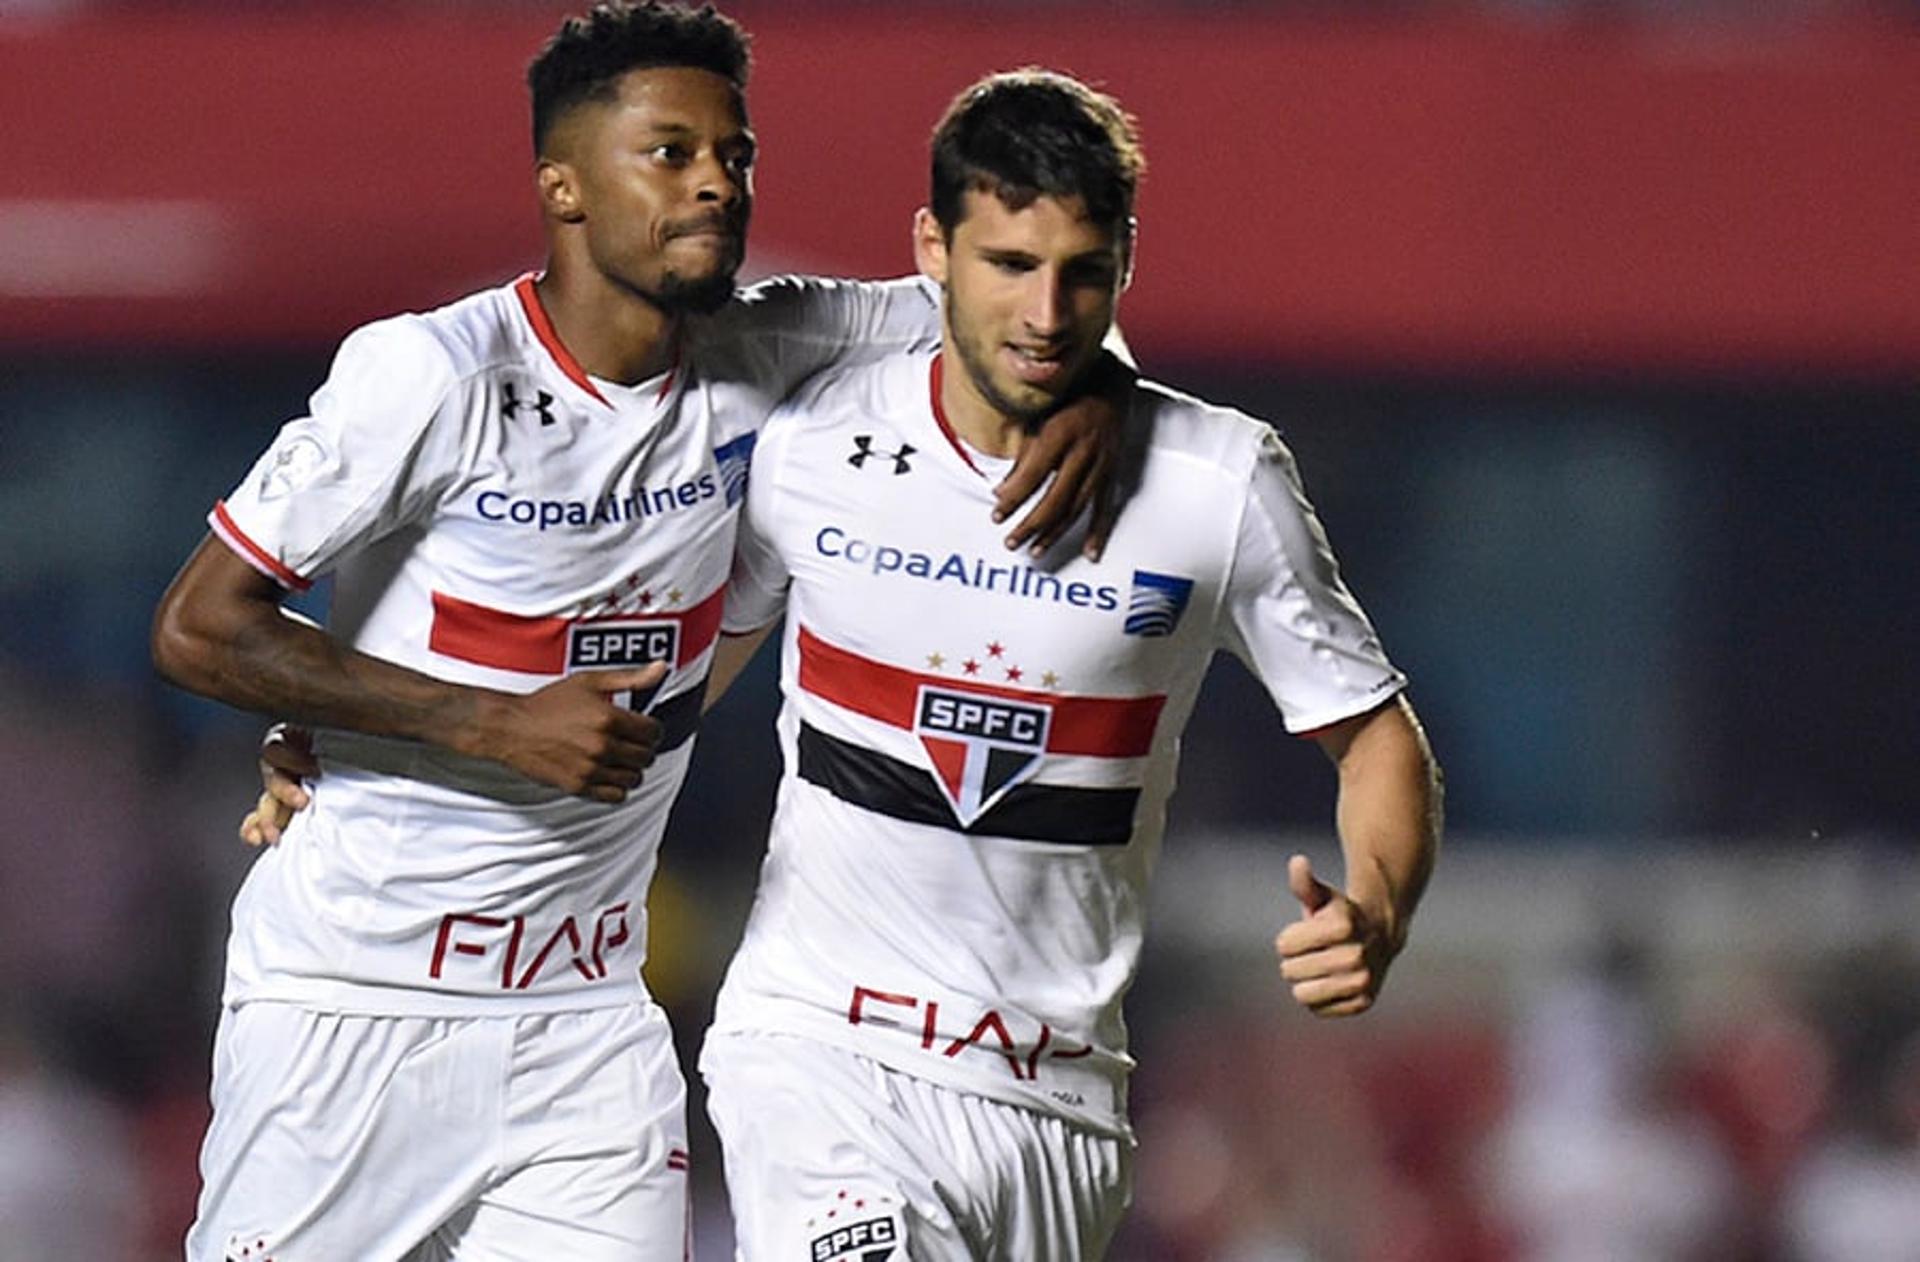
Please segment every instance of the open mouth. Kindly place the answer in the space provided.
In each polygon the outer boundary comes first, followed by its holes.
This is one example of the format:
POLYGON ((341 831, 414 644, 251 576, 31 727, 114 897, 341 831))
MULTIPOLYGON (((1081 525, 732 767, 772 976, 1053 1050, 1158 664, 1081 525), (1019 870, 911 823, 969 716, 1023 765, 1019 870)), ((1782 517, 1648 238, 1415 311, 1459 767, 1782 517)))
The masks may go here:
POLYGON ((1033 347, 1005 343, 1006 356, 1014 375, 1027 385, 1046 386, 1054 384, 1064 377, 1068 367, 1068 356, 1066 347, 1033 347))

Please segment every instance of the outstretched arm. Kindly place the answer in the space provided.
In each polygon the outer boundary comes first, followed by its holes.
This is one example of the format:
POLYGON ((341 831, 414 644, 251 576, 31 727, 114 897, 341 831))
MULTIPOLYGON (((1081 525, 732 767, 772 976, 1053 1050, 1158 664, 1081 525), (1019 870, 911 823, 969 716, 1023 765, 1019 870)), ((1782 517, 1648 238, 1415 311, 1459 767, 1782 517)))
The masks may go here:
POLYGON ((1295 854, 1289 862, 1289 888, 1303 909, 1303 917, 1283 929, 1274 940, 1282 971, 1297 1001, 1319 1016, 1345 1016, 1367 1011, 1377 997, 1389 966, 1406 943, 1409 924, 1435 864, 1442 827, 1441 775, 1412 707, 1402 696, 1381 707, 1323 730, 1315 737, 1339 768, 1337 822, 1346 866, 1346 887, 1340 890, 1316 878, 1306 857, 1295 854))
POLYGON ((658 684, 666 667, 574 674, 526 696, 454 684, 357 652, 317 627, 287 615, 280 607, 281 588, 211 535, 192 554, 161 600, 152 630, 152 654, 159 672, 177 685, 228 704, 300 723, 421 741, 505 765, 537 781, 599 801, 618 802, 638 783, 660 735, 657 721, 614 704, 613 695, 658 684))

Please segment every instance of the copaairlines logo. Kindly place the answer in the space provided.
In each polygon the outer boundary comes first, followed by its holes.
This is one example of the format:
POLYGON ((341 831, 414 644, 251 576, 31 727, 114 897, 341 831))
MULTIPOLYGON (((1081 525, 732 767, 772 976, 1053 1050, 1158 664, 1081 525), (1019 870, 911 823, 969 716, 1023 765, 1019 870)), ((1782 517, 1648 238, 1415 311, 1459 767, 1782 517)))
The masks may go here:
POLYGON ((1052 712, 1046 705, 1020 702, 924 684, 918 690, 913 729, 934 762, 935 777, 962 827, 968 826, 1036 772, 1046 747, 1052 712))
POLYGON ((626 523, 684 510, 720 495, 722 490, 713 473, 704 473, 674 485, 652 488, 639 488, 624 496, 610 494, 597 500, 516 498, 498 490, 481 491, 476 500, 476 512, 484 521, 532 527, 540 531, 564 527, 593 527, 626 523))

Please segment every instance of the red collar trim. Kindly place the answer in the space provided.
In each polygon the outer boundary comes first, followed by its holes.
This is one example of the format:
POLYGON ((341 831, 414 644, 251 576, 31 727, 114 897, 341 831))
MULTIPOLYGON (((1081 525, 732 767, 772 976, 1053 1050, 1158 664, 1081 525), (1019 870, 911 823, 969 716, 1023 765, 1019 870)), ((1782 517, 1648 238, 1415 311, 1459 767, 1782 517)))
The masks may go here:
POLYGON ((600 393, 584 370, 562 343, 540 301, 535 286, 535 275, 530 272, 515 281, 514 288, 529 322, 538 339, 564 374, 583 390, 605 406, 613 406, 600 393))
POLYGON ((968 468, 981 477, 986 476, 975 462, 968 448, 958 437, 945 415, 941 400, 943 376, 943 355, 937 354, 933 359, 930 370, 930 385, 932 412, 938 428, 968 468))

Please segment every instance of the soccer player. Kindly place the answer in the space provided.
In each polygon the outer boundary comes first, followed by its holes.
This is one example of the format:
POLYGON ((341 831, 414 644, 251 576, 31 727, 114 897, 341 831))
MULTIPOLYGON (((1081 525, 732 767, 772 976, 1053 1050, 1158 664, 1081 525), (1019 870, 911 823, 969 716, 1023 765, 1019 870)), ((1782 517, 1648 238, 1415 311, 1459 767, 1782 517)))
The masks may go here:
MULTIPOLYGON (((779 281, 733 296, 750 209, 754 141, 745 116, 745 35, 712 9, 606 3, 565 25, 530 67, 537 180, 550 254, 545 271, 428 313, 377 321, 346 338, 308 416, 290 423, 210 517, 211 531, 160 601, 152 644, 158 669, 194 692, 317 727, 326 775, 286 842, 256 863, 234 905, 199 1212, 186 1244, 190 1259, 682 1259, 687 1231, 684 1090, 665 1020, 641 984, 645 895, 668 808, 684 775, 718 624, 749 453, 769 409, 807 375, 863 346, 885 351, 937 338, 937 305, 921 285, 779 281), (329 630, 287 616, 281 600, 327 573, 334 579, 329 630)), ((1046 536, 1075 505, 1068 475, 1014 534, 1046 536)))
MULTIPOLYGON (((1101 1257, 1130 1196, 1129 1054, 1121 1004, 1134 973, 1181 731, 1214 651, 1233 651, 1261 678, 1290 729, 1317 741, 1337 764, 1345 888, 1320 881, 1302 855, 1290 860, 1289 884, 1304 913, 1276 938, 1282 973, 1300 1004, 1325 1017, 1365 1011, 1404 940, 1439 844, 1439 775, 1396 671, 1344 583, 1285 446, 1267 424, 1152 383, 1138 385, 1129 422, 1136 486, 1101 565, 1063 555, 1037 565, 1004 557, 983 518, 995 477, 1089 369, 1132 266, 1134 192, 1142 161, 1131 122, 1114 101, 1058 74, 1030 71, 987 78, 957 98, 934 137, 931 203, 914 222, 917 262, 944 292, 944 344, 822 374, 780 408, 759 442, 723 629, 761 634, 784 615, 779 730, 785 765, 758 893, 700 1061, 722 1147, 743 1259, 1088 1259, 1101 1257)), ((726 646, 719 679, 758 641, 750 634, 726 646)))

